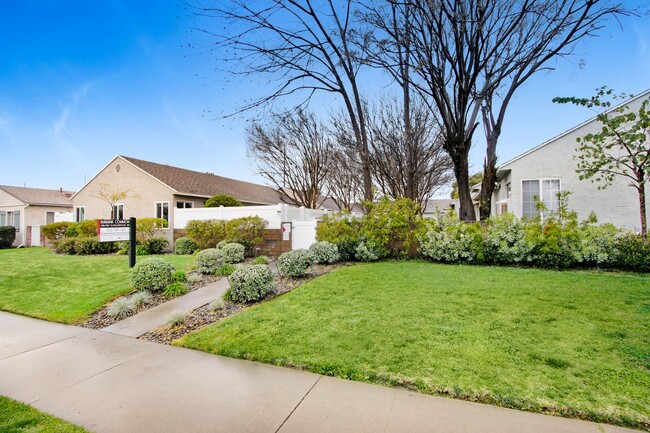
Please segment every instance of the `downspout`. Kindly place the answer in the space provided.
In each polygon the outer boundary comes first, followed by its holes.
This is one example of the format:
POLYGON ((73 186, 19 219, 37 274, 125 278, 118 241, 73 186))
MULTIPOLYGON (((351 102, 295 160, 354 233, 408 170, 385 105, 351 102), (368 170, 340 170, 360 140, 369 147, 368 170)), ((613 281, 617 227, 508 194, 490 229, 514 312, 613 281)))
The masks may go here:
POLYGON ((20 226, 21 224, 22 238, 22 242, 21 244, 17 246, 17 248, 21 248, 26 246, 25 244, 27 232, 26 234, 26 210, 28 206, 29 208, 29 204, 25 204, 22 211, 22 220, 20 226))

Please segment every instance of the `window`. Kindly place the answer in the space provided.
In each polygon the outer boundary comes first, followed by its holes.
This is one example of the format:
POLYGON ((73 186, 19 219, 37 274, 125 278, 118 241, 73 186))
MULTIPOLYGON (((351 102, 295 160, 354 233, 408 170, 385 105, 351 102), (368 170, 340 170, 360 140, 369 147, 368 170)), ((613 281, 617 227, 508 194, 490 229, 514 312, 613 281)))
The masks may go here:
POLYGON ((13 224, 16 229, 16 233, 20 231, 20 211, 17 210, 13 212, 13 224))
POLYGON ((0 226, 6 226, 7 222, 7 212, 5 211, 0 211, 0 226))
POLYGON ((166 220, 169 221, 169 202, 156 202, 155 204, 156 208, 155 213, 156 211, 156 218, 161 218, 166 220))
POLYGON ((506 186, 507 196, 508 200, 511 196, 512 189, 511 187, 511 183, 507 183, 506 186))
POLYGON ((85 207, 81 206, 83 207, 75 207, 75 216, 74 218, 75 222, 81 222, 85 220, 85 207))
POLYGON ((115 204, 117 205, 113 205, 112 216, 111 220, 112 219, 116 219, 120 220, 124 219, 124 205, 122 204, 115 204))
POLYGON ((54 223, 55 215, 55 213, 51 211, 47 211, 45 217, 46 215, 45 222, 46 224, 50 224, 54 223))
POLYGON ((193 208, 193 202, 183 201, 177 201, 176 206, 176 207, 180 209, 187 208, 193 208))
POLYGON ((536 207, 536 199, 543 201, 549 210, 554 211, 558 209, 559 201, 557 196, 560 191, 560 179, 540 179, 536 180, 526 180, 522 181, 522 217, 532 218, 539 216, 539 212, 536 207))

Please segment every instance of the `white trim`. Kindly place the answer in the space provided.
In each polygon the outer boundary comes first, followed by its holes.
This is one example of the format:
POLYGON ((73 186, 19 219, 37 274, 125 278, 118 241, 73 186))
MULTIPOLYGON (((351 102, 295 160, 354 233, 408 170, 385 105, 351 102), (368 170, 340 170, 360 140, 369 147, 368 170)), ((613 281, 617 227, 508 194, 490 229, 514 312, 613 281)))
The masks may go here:
POLYGON ((172 210, 170 201, 166 201, 164 200, 162 201, 154 201, 154 217, 163 219, 165 218, 159 217, 158 216, 158 204, 162 204, 166 203, 167 205, 167 220, 168 224, 167 228, 161 228, 161 230, 168 230, 170 227, 172 222, 171 219, 172 210))
POLYGON ((73 211, 73 221, 76 222, 80 222, 85 220, 85 205, 83 206, 74 206, 73 211), (77 210, 79 209, 83 209, 83 220, 79 221, 77 214, 77 210))
POLYGON ((500 165, 497 169, 498 170, 502 169, 508 165, 552 143, 597 120, 598 115, 611 112, 623 106, 631 103, 646 96, 650 96, 650 88, 640 94, 620 104, 594 116, 582 123, 550 139, 515 157, 500 165))
MULTIPOLYGON (((520 180, 521 214, 521 218, 525 217, 523 207, 524 203, 523 196, 523 181, 538 181, 539 194, 537 196, 538 200, 543 202, 542 191, 542 182, 547 181, 558 180, 559 184, 559 192, 563 191, 562 190, 562 181, 560 177, 546 177, 542 178, 523 178, 520 180)), ((528 218, 530 217, 525 216, 528 218)), ((541 211, 540 214, 541 216, 541 211)))
POLYGON ((182 200, 176 200, 176 202, 174 208, 179 208, 178 205, 179 203, 190 204, 190 206, 188 207, 184 206, 181 208, 185 209, 190 208, 194 208, 194 202, 190 201, 182 200))
POLYGON ((125 217, 125 207, 123 203, 116 203, 112 205, 111 215, 112 219, 124 219, 125 217), (115 216, 113 211, 115 207, 118 207, 118 212, 117 212, 119 215, 119 206, 123 207, 122 208, 122 218, 119 218, 116 214, 115 216))
POLYGON ((98 176, 109 166, 118 158, 126 163, 130 164, 130 165, 163 185, 168 188, 174 193, 179 193, 175 189, 171 187, 152 175, 136 165, 127 160, 122 155, 117 155, 110 161, 78 191, 70 198, 71 201, 83 190, 98 176))
POLYGON ((56 216, 56 211, 46 211, 48 210, 44 211, 45 217, 43 226, 44 225, 48 225, 47 219, 47 215, 48 213, 52 213, 53 215, 53 222, 54 224, 55 214, 56 216))

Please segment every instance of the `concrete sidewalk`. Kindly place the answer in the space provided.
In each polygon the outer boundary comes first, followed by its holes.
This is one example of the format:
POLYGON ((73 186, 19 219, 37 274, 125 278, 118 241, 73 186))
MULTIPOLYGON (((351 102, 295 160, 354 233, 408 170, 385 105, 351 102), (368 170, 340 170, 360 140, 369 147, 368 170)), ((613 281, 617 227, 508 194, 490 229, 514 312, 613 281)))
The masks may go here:
POLYGON ((325 377, 309 373, 216 356, 190 350, 160 345, 106 332, 51 323, 0 312, 0 394, 28 403, 39 409, 85 427, 94 432, 424 432, 551 432, 620 433, 633 431, 616 427, 517 411, 325 377))

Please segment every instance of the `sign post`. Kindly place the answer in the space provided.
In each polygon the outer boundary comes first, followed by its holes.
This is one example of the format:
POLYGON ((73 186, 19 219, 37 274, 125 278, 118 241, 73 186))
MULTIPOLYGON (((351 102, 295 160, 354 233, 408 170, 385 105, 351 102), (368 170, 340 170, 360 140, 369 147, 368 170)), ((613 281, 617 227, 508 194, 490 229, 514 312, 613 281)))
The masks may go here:
POLYGON ((98 229, 99 241, 102 242, 129 241, 129 266, 134 267, 136 260, 136 218, 132 217, 128 220, 98 220, 98 229))

